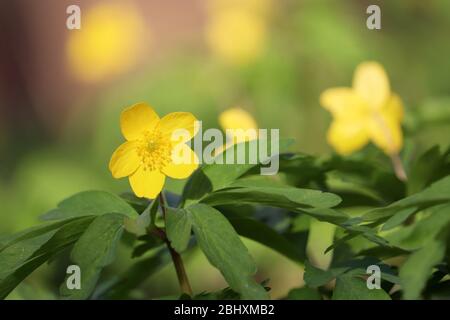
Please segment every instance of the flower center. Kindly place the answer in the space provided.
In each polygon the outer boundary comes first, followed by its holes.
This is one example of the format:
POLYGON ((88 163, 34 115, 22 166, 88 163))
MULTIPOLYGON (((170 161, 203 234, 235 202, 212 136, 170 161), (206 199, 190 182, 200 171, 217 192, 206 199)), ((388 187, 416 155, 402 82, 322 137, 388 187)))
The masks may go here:
POLYGON ((141 159, 141 164, 145 170, 153 171, 162 169, 170 162, 171 154, 171 145, 169 140, 165 139, 159 131, 155 130, 155 131, 145 133, 138 148, 138 154, 141 159))

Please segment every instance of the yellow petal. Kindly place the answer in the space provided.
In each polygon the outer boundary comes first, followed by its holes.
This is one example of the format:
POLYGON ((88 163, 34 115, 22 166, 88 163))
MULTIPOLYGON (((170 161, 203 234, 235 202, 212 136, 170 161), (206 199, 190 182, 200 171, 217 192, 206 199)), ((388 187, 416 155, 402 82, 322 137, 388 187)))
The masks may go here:
POLYGON ((403 104, 399 96, 395 94, 392 94, 388 101, 383 109, 383 112, 390 115, 399 122, 403 121, 404 111, 403 104))
POLYGON ((230 129, 241 129, 245 130, 250 129, 257 129, 258 127, 256 122, 252 115, 243 109, 239 108, 231 108, 219 114, 219 123, 223 130, 230 129))
POLYGON ((362 117, 367 116, 368 111, 368 106, 366 102, 357 94, 351 88, 339 87, 337 88, 333 88, 326 90, 321 94, 320 98, 320 102, 323 107, 332 113, 332 115, 338 119, 342 119, 358 121, 362 117))
POLYGON ((131 141, 133 142, 126 142, 117 148, 110 159, 109 168, 114 178, 120 178, 125 177, 130 175, 136 171, 140 164, 140 159, 137 153, 137 142, 131 141))
POLYGON ((327 139, 329 143, 339 154, 346 155, 358 150, 365 146, 369 140, 367 132, 364 126, 364 122, 334 121, 329 129, 327 136, 327 139))
POLYGON ((177 142, 186 142, 194 137, 198 130, 198 125, 195 124, 197 120, 193 114, 188 112, 175 112, 165 115, 161 120, 158 127, 164 137, 177 142))
POLYGON ((145 131, 150 131, 154 129, 159 122, 159 118, 155 111, 148 104, 144 103, 138 103, 124 110, 121 114, 120 120, 122 133, 124 137, 128 140, 135 140, 140 138, 145 131))
POLYGON ((189 148, 186 144, 180 144, 172 150, 171 162, 161 170, 164 174, 172 178, 179 179, 184 179, 188 177, 196 170, 198 166, 199 160, 197 156, 194 151, 189 148))
POLYGON ((390 86, 388 77, 382 65, 376 62, 364 62, 358 66, 355 72, 353 80, 353 87, 356 92, 369 104, 372 109, 378 109, 382 107, 390 96, 390 86))
POLYGON ((388 113, 385 111, 376 114, 370 121, 368 127, 368 131, 372 142, 389 155, 398 153, 402 147, 403 141, 401 125, 397 118, 399 114, 392 113, 388 113))
POLYGON ((141 197, 152 199, 156 198, 161 191, 164 185, 165 180, 165 176, 158 170, 151 171, 145 170, 141 165, 134 174, 129 177, 129 181, 132 189, 136 196, 141 197))

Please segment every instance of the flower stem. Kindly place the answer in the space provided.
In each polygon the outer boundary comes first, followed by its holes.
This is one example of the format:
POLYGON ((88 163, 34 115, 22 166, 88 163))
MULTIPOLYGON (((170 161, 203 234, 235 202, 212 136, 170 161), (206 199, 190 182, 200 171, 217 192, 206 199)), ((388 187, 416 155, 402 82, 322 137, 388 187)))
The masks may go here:
POLYGON ((391 161, 396 175, 398 179, 404 182, 405 182, 408 180, 407 175, 404 168, 400 158, 398 154, 395 153, 390 155, 391 161))
MULTIPOLYGON (((169 250, 176 272, 181 291, 186 294, 192 296, 193 294, 185 269, 183 261, 179 253, 174 250, 169 240, 165 233, 164 240, 169 250)), ((166 221, 166 203, 162 192, 159 194, 160 204, 164 221, 166 221)))

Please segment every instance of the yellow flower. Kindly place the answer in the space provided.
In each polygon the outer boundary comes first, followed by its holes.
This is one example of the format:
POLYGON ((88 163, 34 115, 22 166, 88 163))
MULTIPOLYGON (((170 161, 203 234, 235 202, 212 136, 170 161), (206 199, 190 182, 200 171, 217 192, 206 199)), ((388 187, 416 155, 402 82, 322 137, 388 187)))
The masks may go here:
POLYGON ((162 190, 166 176, 177 179, 187 178, 198 166, 199 161, 196 155, 185 143, 194 137, 197 129, 195 125, 196 119, 190 112, 176 112, 168 114, 161 119, 150 106, 144 103, 138 103, 124 110, 121 115, 120 120, 122 133, 127 141, 116 149, 111 158, 109 168, 114 178, 128 177, 132 190, 138 197, 155 198, 162 190))
POLYGON ((126 71, 134 65, 143 49, 143 43, 144 23, 142 18, 133 6, 116 3, 112 4, 103 3, 93 7, 82 16, 81 30, 70 30, 66 48, 68 64, 71 70, 78 79, 87 82, 97 82, 109 76, 117 75, 126 71))
POLYGON ((250 113, 243 109, 238 107, 233 107, 235 108, 230 108, 222 112, 219 116, 219 123, 223 129, 256 129, 257 125, 256 121, 250 113))
POLYGON ((264 48, 266 43, 267 28, 265 19, 262 17, 250 11, 246 10, 232 8, 216 13, 212 15, 209 22, 206 27, 206 41, 213 53, 223 60, 232 64, 245 64, 250 62, 260 55, 264 48))
POLYGON ((395 93, 391 92, 388 78, 384 68, 377 62, 364 62, 357 67, 354 75, 352 88, 341 87, 329 89, 322 93, 320 100, 321 105, 331 113, 334 119, 328 132, 327 137, 328 141, 338 153, 345 155, 361 149, 370 141, 380 148, 387 154, 392 156, 399 152, 403 143, 401 124, 403 116, 403 106, 401 100, 395 93))
POLYGON ((243 109, 235 107, 237 108, 231 108, 223 112, 219 116, 219 123, 223 130, 226 131, 228 140, 225 145, 217 149, 215 153, 216 155, 221 153, 232 145, 256 139, 258 138, 258 127, 256 122, 252 115, 243 109))

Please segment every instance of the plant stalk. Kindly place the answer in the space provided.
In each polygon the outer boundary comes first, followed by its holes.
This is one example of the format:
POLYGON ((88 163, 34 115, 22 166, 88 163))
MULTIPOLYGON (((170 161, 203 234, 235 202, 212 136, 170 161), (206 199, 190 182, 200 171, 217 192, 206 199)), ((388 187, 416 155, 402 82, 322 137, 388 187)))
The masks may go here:
POLYGON ((407 175, 404 168, 401 160, 398 154, 392 154, 390 156, 395 173, 398 179, 404 182, 405 182, 409 179, 407 179, 407 175))
MULTIPOLYGON (((182 292, 191 296, 193 295, 192 289, 189 282, 183 261, 180 254, 174 250, 170 243, 170 241, 164 232, 164 240, 169 250, 176 272, 180 288, 182 292)), ((162 192, 159 194, 160 204, 164 221, 166 222, 166 203, 162 192)))

